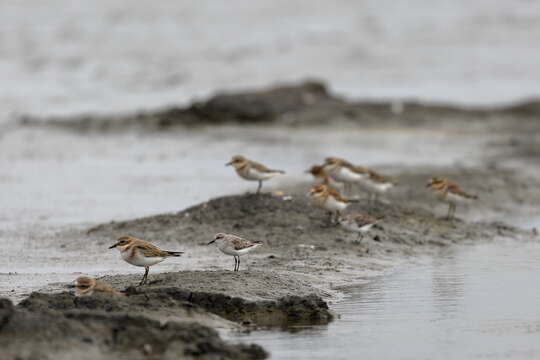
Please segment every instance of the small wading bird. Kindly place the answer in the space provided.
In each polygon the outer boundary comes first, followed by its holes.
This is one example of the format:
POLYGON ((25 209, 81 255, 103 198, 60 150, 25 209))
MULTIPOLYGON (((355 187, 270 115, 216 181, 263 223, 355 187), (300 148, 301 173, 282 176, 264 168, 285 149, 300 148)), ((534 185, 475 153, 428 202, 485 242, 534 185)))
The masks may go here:
POLYGON ((342 187, 342 183, 339 182, 328 176, 323 166, 315 165, 310 168, 310 169, 306 170, 306 173, 308 173, 312 175, 315 181, 315 184, 321 184, 326 185, 334 189, 338 189, 342 187))
POLYGON ((124 294, 118 291, 110 285, 106 283, 90 278, 86 277, 80 277, 75 280, 74 285, 76 289, 75 295, 79 297, 84 296, 90 296, 94 294, 98 294, 112 296, 125 296, 124 294))
POLYGON ((325 159, 324 168, 327 175, 335 181, 344 183, 347 194, 350 194, 352 186, 352 184, 359 184, 361 180, 369 177, 369 169, 363 167, 355 166, 349 162, 343 159, 335 157, 330 157, 325 159))
POLYGON ((358 233, 357 241, 361 241, 365 233, 369 231, 373 226, 383 219, 383 217, 375 217, 367 215, 348 215, 339 219, 339 222, 342 227, 349 231, 358 233))
POLYGON ((426 186, 427 188, 431 188, 436 195, 439 201, 444 202, 449 204, 448 212, 447 216, 447 220, 453 220, 455 215, 457 204, 461 203, 465 203, 474 199, 478 199, 478 196, 469 194, 464 192, 458 185, 452 182, 445 178, 439 177, 435 177, 430 179, 426 186))
POLYGON ((346 199, 342 197, 338 191, 329 188, 328 186, 319 184, 320 185, 314 185, 311 190, 308 194, 315 202, 318 206, 328 211, 329 213, 329 219, 331 224, 336 223, 340 216, 341 212, 345 210, 350 204, 350 203, 357 202, 357 200, 346 199), (335 214, 335 220, 333 219, 335 214))
POLYGON ((261 164, 254 161, 249 160, 242 156, 236 154, 226 166, 234 166, 237 174, 242 178, 249 181, 258 181, 258 186, 256 194, 259 194, 262 187, 262 182, 280 174, 284 174, 285 172, 281 170, 273 170, 268 168, 261 164))
POLYGON ((240 265, 240 256, 244 255, 263 244, 259 241, 252 241, 230 234, 218 233, 208 244, 216 243, 220 251, 226 254, 234 257, 235 261, 234 271, 239 271, 240 265))
POLYGON ((362 186, 365 190, 369 193, 370 201, 377 203, 379 195, 384 195, 387 191, 395 186, 394 182, 379 174, 372 170, 368 170, 369 176, 361 180, 362 186))
POLYGON ((184 252, 174 251, 168 251, 162 250, 158 247, 147 241, 128 236, 119 237, 115 244, 109 247, 109 249, 116 248, 120 251, 121 256, 123 260, 135 266, 144 267, 145 269, 145 273, 139 285, 140 286, 146 283, 149 271, 149 267, 159 263, 169 257, 178 257, 184 252))

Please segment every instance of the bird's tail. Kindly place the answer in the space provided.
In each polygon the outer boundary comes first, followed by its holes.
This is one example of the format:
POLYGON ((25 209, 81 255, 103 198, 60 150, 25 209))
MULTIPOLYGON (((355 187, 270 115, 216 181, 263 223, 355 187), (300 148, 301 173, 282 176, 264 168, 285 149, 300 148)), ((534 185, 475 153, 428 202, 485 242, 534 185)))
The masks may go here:
POLYGON ((166 253, 170 256, 178 257, 185 252, 177 251, 166 251, 166 253))

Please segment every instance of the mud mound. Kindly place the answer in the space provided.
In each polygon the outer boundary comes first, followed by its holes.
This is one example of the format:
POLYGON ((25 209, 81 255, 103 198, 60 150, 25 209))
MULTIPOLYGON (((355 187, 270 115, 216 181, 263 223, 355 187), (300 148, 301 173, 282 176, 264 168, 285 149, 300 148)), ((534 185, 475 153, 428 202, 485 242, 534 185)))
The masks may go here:
MULTIPOLYGON (((316 246, 322 250, 328 249, 330 241, 351 236, 347 232, 339 227, 330 225, 326 213, 309 202, 305 196, 294 196, 290 201, 266 194, 231 196, 217 198, 175 214, 160 215, 124 222, 100 225, 88 231, 92 235, 110 239, 123 234, 132 234, 151 240, 159 236, 159 240, 179 242, 178 234, 182 234, 181 243, 204 245, 216 232, 231 232, 251 239, 263 241, 264 245, 257 252, 278 251, 283 255, 293 255, 295 246, 306 244, 316 246)), ((436 216, 433 212, 417 207, 410 207, 407 202, 370 204, 364 199, 346 209, 348 213, 366 213, 386 218, 371 232, 380 242, 390 242, 413 245, 429 243, 448 244, 475 236, 480 239, 489 237, 497 231, 488 223, 464 223, 458 219, 453 223, 436 216)), ((352 246, 348 241, 331 245, 333 250, 344 250, 352 246)))
MULTIPOLYGON (((127 297, 110 297, 104 296, 76 297, 71 293, 48 294, 34 293, 20 303, 19 307, 35 312, 95 311, 105 313, 125 313, 136 314, 158 320, 173 320, 182 322, 205 319, 206 311, 236 323, 263 326, 283 326, 291 324, 325 324, 331 321, 333 317, 324 301, 317 295, 310 293, 314 289, 293 278, 262 272, 206 272, 193 272, 165 273, 155 275, 149 285, 144 287, 128 287, 126 291, 127 297)), ((103 279, 119 287, 136 283, 135 276, 108 276, 103 279)))
POLYGON ((540 113, 539 101, 533 100, 501 108, 465 108, 457 106, 421 103, 414 101, 347 101, 329 93, 325 85, 320 82, 311 81, 293 85, 283 85, 268 89, 228 94, 218 94, 205 101, 195 102, 189 107, 176 107, 148 112, 140 112, 135 114, 102 116, 86 115, 58 118, 39 119, 31 117, 22 117, 19 124, 29 126, 52 126, 77 131, 115 132, 136 129, 142 131, 160 131, 190 126, 229 124, 277 124, 287 126, 326 125, 360 125, 364 127, 404 126, 429 127, 440 128, 443 123, 455 129, 455 123, 459 122, 470 129, 470 122, 489 122, 488 127, 508 128, 508 120, 522 119, 527 120, 537 130, 536 118, 540 113))
POLYGON ((2 349, 2 359, 49 359, 66 358, 89 359, 145 359, 149 358, 170 359, 263 359, 268 355, 257 345, 229 345, 221 340, 215 330, 195 323, 187 324, 168 322, 163 325, 159 322, 145 317, 122 314, 110 314, 93 312, 67 311, 62 314, 47 312, 36 312, 14 307, 9 300, 0 299, 0 345, 2 349))

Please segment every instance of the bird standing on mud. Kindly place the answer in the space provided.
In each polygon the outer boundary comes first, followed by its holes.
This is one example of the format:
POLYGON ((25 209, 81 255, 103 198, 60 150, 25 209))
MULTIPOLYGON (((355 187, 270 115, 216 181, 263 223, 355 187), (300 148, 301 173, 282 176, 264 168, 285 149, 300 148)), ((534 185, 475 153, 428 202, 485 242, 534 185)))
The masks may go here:
POLYGON ((123 260, 135 266, 145 267, 145 273, 138 286, 144 285, 146 283, 149 271, 149 267, 161 262, 169 257, 178 257, 184 252, 174 251, 168 251, 162 250, 158 247, 147 241, 128 236, 124 236, 119 238, 115 244, 109 247, 109 249, 116 248, 120 251, 121 256, 123 260))
POLYGON ((216 243, 220 251, 226 254, 234 257, 235 261, 234 271, 239 271, 240 263, 240 256, 246 254, 256 248, 263 244, 259 241, 251 241, 231 234, 217 233, 214 237, 208 244, 216 243))
POLYGON ((427 188, 431 188, 436 195, 439 201, 444 202, 449 204, 448 212, 447 216, 447 220, 453 220, 455 215, 456 208, 458 203, 465 203, 472 200, 478 199, 478 196, 469 194, 464 192, 458 185, 452 182, 445 178, 435 177, 430 179, 426 186, 427 188))
POLYGON ((342 211, 346 209, 350 204, 358 200, 354 200, 343 198, 339 192, 328 187, 329 186, 318 184, 320 185, 314 185, 311 190, 308 194, 315 202, 318 206, 328 211, 329 213, 329 219, 331 224, 335 224, 338 220, 342 211), (335 220, 333 219, 335 214, 335 220))
POLYGON ((249 181, 258 181, 258 186, 256 194, 259 194, 262 187, 262 182, 280 174, 284 174, 285 172, 281 170, 274 170, 270 169, 263 165, 254 161, 249 160, 241 155, 235 155, 231 160, 226 166, 234 166, 235 169, 238 175, 242 178, 249 181))
POLYGON ((375 217, 367 215, 348 215, 338 220, 339 224, 344 228, 349 231, 359 233, 356 241, 360 242, 363 238, 364 234, 370 230, 373 226, 383 219, 383 217, 375 217))

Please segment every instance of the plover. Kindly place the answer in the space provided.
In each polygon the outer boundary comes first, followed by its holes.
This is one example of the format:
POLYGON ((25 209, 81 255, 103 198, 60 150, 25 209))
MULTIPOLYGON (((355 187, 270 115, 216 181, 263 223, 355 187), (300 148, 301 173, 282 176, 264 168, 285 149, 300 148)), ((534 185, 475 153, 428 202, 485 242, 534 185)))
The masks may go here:
POLYGON ((347 199, 342 197, 338 191, 332 189, 325 185, 320 184, 318 185, 314 185, 311 190, 308 194, 315 202, 318 206, 328 211, 329 215, 330 223, 335 223, 339 217, 342 211, 343 211, 352 203, 357 201, 355 200, 347 199), (336 220, 334 221, 334 216, 335 214, 336 220))
POLYGON ((144 267, 145 269, 145 273, 138 286, 144 285, 146 283, 150 267, 161 262, 169 257, 179 257, 184 252, 174 251, 168 251, 162 250, 158 247, 147 241, 128 236, 119 237, 115 244, 109 247, 109 249, 116 248, 120 251, 121 256, 123 260, 135 266, 144 267))
POLYGON ((327 175, 326 170, 325 172, 324 166, 315 165, 311 167, 307 171, 306 169, 306 173, 308 173, 312 175, 315 181, 315 184, 321 184, 329 186, 334 189, 338 189, 342 187, 342 183, 339 182, 327 175))
POLYGON ((239 271, 240 263, 240 256, 244 255, 263 244, 259 241, 252 241, 230 234, 219 233, 214 236, 213 240, 208 243, 208 245, 215 243, 217 244, 219 250, 225 254, 230 255, 234 257, 235 261, 234 271, 239 271))
POLYGON ((457 205, 457 204, 461 203, 465 203, 478 198, 478 196, 469 194, 465 192, 456 184, 452 182, 445 178, 439 177, 435 177, 430 179, 426 186, 434 191, 438 199, 441 201, 449 204, 447 219, 451 221, 454 217, 457 205))
POLYGON ((358 184, 364 179, 369 178, 369 169, 364 167, 356 166, 349 162, 343 159, 335 157, 330 157, 325 159, 324 168, 326 172, 333 180, 344 183, 346 189, 347 195, 351 193, 352 184, 358 184))
POLYGON ((262 182, 280 174, 284 174, 285 172, 281 170, 274 170, 270 169, 263 165, 254 161, 249 160, 241 155, 235 155, 231 160, 231 161, 225 165, 228 166, 233 165, 238 175, 242 178, 249 181, 258 181, 258 187, 256 192, 258 195, 262 187, 262 182))
POLYGON ((342 227, 349 231, 358 233, 357 241, 360 241, 365 233, 369 231, 372 227, 380 221, 384 217, 375 217, 367 215, 360 215, 348 215, 338 220, 342 227))
POLYGON ((108 295, 111 296, 124 296, 124 294, 120 292, 108 284, 91 278, 85 277, 79 277, 74 281, 74 285, 76 290, 75 295, 79 297, 84 296, 90 296, 94 294, 108 295))
POLYGON ((362 187, 368 192, 370 197, 370 201, 372 200, 377 203, 379 195, 385 194, 389 190, 395 186, 395 182, 376 172, 372 170, 368 170, 369 176, 361 180, 362 187))

